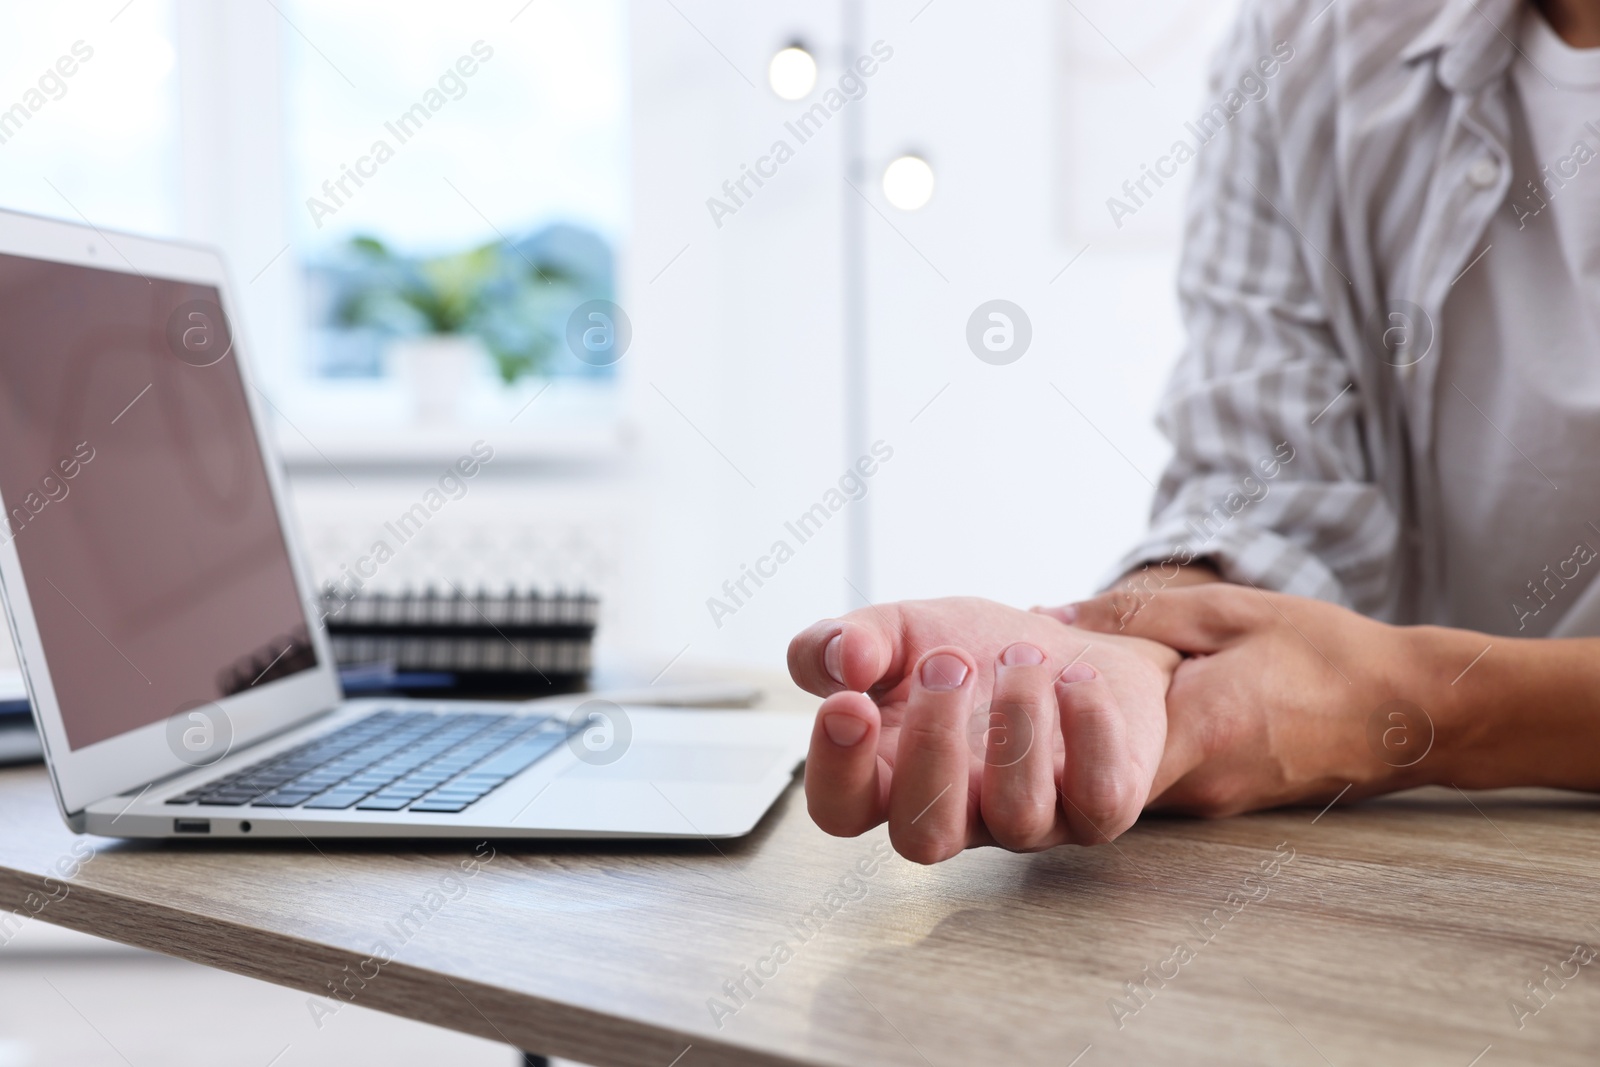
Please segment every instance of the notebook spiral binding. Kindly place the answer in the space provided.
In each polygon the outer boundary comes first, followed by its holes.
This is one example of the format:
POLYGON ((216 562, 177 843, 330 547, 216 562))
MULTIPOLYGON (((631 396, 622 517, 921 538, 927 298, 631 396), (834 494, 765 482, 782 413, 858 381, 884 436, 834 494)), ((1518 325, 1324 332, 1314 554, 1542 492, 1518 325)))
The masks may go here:
POLYGON ((527 628, 586 627, 592 631, 598 620, 598 598, 585 592, 568 594, 558 590, 548 597, 535 590, 519 591, 513 588, 502 594, 490 594, 485 588, 469 594, 457 588, 446 594, 430 585, 417 592, 408 588, 396 593, 381 591, 345 595, 329 582, 324 588, 321 600, 329 630, 364 628, 397 628, 427 626, 478 626, 527 628))
POLYGON ((455 675, 457 688, 504 692, 566 690, 582 684, 591 667, 593 635, 598 621, 598 599, 591 594, 510 589, 496 595, 481 587, 471 594, 453 586, 447 593, 435 587, 349 594, 330 583, 323 588, 321 605, 336 659, 341 666, 386 664, 401 672, 447 672, 455 675))

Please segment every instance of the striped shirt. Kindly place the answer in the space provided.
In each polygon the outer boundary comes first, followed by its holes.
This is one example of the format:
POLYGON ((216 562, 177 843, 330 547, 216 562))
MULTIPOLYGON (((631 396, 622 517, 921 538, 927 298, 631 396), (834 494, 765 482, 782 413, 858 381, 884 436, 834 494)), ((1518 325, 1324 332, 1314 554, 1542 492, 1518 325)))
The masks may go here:
MULTIPOLYGON (((1187 558, 1210 558, 1228 580, 1338 602, 1389 622, 1458 624, 1443 590, 1463 574, 1446 574, 1435 446, 1446 299, 1483 250, 1483 238, 1511 188, 1515 101, 1508 87, 1524 0, 1249 0, 1213 65, 1210 95, 1226 115, 1196 152, 1178 285, 1188 341, 1160 404, 1158 424, 1175 449, 1158 487, 1149 534, 1122 560, 1118 574, 1148 566, 1143 586, 1187 558), (1241 104, 1235 87, 1258 82, 1265 90, 1241 104), (1272 57, 1279 61, 1271 78, 1259 77, 1272 57)), ((1509 604, 1498 632, 1517 632, 1509 604)), ((1556 522, 1547 509, 1529 521, 1556 522)))

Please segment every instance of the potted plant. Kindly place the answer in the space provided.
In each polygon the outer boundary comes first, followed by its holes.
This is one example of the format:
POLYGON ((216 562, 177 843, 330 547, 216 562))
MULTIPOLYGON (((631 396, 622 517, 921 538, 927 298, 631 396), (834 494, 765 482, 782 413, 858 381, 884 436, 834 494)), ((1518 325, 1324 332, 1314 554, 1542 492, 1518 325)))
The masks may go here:
POLYGON ((545 369, 559 341, 565 314, 584 298, 573 276, 560 265, 536 260, 500 242, 433 257, 406 257, 395 252, 374 236, 359 236, 349 242, 344 291, 335 304, 334 318, 342 327, 373 327, 389 337, 388 350, 411 385, 418 421, 444 424, 455 418, 463 389, 475 366, 486 357, 492 360, 501 379, 508 383, 545 369))

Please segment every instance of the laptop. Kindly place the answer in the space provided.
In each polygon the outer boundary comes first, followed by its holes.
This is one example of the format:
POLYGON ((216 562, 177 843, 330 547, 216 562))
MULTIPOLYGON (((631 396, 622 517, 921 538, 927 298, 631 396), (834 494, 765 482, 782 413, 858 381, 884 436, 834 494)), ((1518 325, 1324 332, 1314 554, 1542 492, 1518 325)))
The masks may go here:
POLYGON ((650 707, 582 699, 513 703, 345 697, 263 421, 272 402, 253 384, 223 264, 214 250, 0 211, 0 588, 62 815, 74 831, 129 838, 720 838, 747 834, 791 781, 809 743, 809 717, 768 712, 650 707))

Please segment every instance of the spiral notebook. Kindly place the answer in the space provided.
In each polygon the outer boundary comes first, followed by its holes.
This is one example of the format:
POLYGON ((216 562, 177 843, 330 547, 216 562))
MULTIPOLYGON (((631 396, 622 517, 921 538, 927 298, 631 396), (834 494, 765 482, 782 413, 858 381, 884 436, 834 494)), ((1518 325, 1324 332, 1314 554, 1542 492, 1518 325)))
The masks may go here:
POLYGON ((598 599, 591 594, 512 589, 498 595, 481 589, 471 594, 458 588, 363 592, 348 596, 330 585, 323 591, 322 608, 335 656, 344 673, 346 689, 361 688, 369 677, 372 690, 433 691, 452 689, 507 695, 538 695, 582 689, 591 668, 593 637, 598 619, 598 599), (365 676, 349 668, 367 668, 371 673, 365 676))

